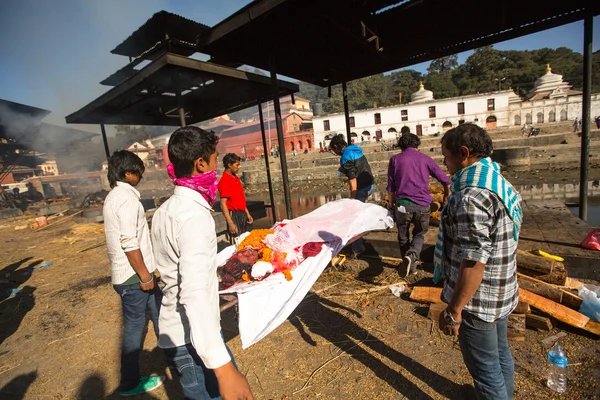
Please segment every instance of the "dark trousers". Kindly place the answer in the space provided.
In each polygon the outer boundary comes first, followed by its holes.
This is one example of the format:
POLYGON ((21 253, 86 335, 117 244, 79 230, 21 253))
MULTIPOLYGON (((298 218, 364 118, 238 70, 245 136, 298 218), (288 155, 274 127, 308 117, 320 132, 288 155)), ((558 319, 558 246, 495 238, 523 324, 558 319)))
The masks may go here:
MULTIPOLYGON (((395 206, 394 211, 398 233, 398 238, 401 258, 410 256, 413 262, 419 260, 424 242, 424 237, 429 228, 430 212, 430 206, 422 206, 415 204, 407 204, 403 206, 405 210, 404 212, 399 211, 399 206, 395 206), (412 240, 409 239, 411 225, 413 226, 412 235, 412 240)), ((414 270, 414 266, 410 267, 414 270)))
MULTIPOLYGON (((186 345, 173 348, 164 349, 166 355, 168 359, 177 369, 184 396, 186 400, 212 400, 221 399, 218 385, 218 381, 213 370, 206 367, 191 343, 186 345)), ((228 347, 226 346, 234 365, 237 368, 232 354, 228 347)))
POLYGON ((146 310, 149 309, 153 323, 155 333, 158 339, 158 318, 160 306, 162 299, 162 293, 158 287, 155 287, 153 291, 149 292, 142 291, 138 283, 133 285, 113 285, 115 291, 119 294, 121 298, 123 318, 123 334, 121 352, 121 370, 120 391, 124 391, 132 389, 138 385, 140 381, 139 358, 144 336, 147 321, 146 314, 146 310))
POLYGON ((229 231, 229 225, 227 233, 230 243, 234 243, 234 238, 245 232, 251 231, 253 228, 252 224, 249 224, 247 215, 245 211, 233 210, 235 211, 230 211, 230 215, 234 223, 238 229, 238 234, 234 235, 229 231))

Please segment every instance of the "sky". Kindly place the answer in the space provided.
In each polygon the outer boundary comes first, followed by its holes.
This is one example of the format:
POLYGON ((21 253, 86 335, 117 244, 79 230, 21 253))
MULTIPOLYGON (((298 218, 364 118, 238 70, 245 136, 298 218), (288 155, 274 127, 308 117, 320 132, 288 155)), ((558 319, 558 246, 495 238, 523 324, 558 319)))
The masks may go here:
MULTIPOLYGON (((53 111, 44 121, 65 126, 64 118, 110 89, 97 83, 128 63, 127 58, 109 53, 112 49, 158 11, 165 10, 210 26, 216 24, 250 2, 250 0, 2 0, 2 11, 0 17, 0 98, 53 111)), ((497 49, 528 50, 546 47, 568 47, 582 53, 583 41, 583 21, 494 45, 497 49)), ((594 51, 600 49, 600 16, 594 19, 594 51)), ((410 67, 425 72, 429 62, 410 67)), ((471 52, 459 53, 459 62, 464 62, 471 52)), ((98 126, 78 126, 83 129, 99 132, 98 126)))

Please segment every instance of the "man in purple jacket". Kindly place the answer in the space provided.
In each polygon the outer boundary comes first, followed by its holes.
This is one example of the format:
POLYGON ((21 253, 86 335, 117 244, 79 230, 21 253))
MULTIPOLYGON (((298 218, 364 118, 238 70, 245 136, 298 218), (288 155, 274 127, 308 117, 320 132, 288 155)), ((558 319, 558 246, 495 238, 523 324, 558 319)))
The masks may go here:
POLYGON ((444 203, 449 194, 449 178, 436 163, 432 158, 417 151, 421 141, 417 135, 410 133, 406 133, 401 136, 398 142, 402 152, 394 156, 390 160, 388 170, 388 184, 387 188, 389 208, 393 209, 398 230, 398 238, 402 262, 399 268, 399 274, 403 277, 417 272, 416 263, 419 259, 424 241, 424 237, 429 227, 431 196, 429 192, 429 177, 432 176, 444 186, 444 203), (411 223, 413 225, 412 240, 409 240, 409 232, 411 223))

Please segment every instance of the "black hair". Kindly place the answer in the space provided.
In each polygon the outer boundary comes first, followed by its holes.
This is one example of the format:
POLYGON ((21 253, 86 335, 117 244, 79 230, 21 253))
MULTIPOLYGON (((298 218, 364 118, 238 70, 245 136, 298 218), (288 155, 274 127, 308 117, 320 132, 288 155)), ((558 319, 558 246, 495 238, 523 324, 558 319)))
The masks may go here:
POLYGON ((344 136, 342 134, 338 134, 333 137, 330 142, 329 147, 331 149, 335 146, 336 148, 341 150, 342 149, 348 146, 347 142, 344 140, 344 136))
POLYGON ((127 182, 125 175, 128 172, 137 175, 141 177, 145 170, 144 162, 135 154, 126 150, 120 150, 114 152, 108 161, 108 169, 107 176, 111 188, 114 188, 117 184, 117 182, 127 182))
POLYGON ((170 162, 173 164, 176 178, 191 176, 193 169, 194 163, 198 158, 202 158, 207 164, 210 160, 210 156, 216 152, 216 148, 219 138, 213 131, 207 131, 195 126, 187 126, 176 130, 170 137, 168 145, 168 154, 170 162))
POLYGON ((410 128, 407 126, 403 126, 401 129, 401 134, 405 134, 410 133, 410 128))
POLYGON ((408 148, 417 148, 420 146, 421 142, 420 138, 416 135, 411 133, 404 133, 398 140, 398 144, 401 149, 404 150, 408 148))
POLYGON ((468 147, 471 156, 482 158, 488 157, 492 154, 493 148, 492 140, 486 130, 472 123, 465 123, 447 131, 440 141, 448 150, 454 154, 457 154, 462 146, 468 147))
POLYGON ((241 161, 241 157, 234 153, 227 153, 223 158, 223 164, 226 169, 229 168, 230 165, 234 164, 239 161, 241 161))

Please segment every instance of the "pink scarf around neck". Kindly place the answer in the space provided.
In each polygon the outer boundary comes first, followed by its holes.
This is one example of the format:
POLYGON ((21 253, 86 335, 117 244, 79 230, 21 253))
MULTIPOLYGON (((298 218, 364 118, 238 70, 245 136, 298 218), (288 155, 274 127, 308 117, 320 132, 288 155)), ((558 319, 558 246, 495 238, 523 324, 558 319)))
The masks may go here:
POLYGON ((216 170, 189 177, 178 178, 175 176, 173 163, 168 163, 167 170, 169 176, 175 185, 189 188, 201 194, 208 203, 212 207, 216 199, 216 195, 218 186, 218 182, 216 170))

